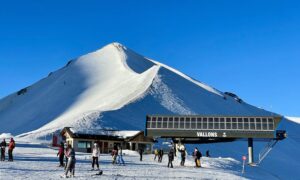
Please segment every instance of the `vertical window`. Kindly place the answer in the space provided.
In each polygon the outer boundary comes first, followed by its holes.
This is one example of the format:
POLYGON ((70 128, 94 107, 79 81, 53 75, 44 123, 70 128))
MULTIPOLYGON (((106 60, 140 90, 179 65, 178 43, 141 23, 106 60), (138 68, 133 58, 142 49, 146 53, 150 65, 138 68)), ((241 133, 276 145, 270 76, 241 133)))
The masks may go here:
POLYGON ((147 128, 150 128, 151 126, 151 119, 148 115, 147 117, 147 121, 146 119, 147 124, 147 128))
POLYGON ((184 127, 185 123, 184 118, 180 118, 180 129, 184 129, 184 127))
POLYGON ((248 118, 244 118, 244 128, 245 130, 249 130, 249 119, 248 118))
POLYGON ((274 130, 274 122, 272 118, 269 118, 268 120, 269 128, 270 130, 274 130))
POLYGON ((186 118, 185 123, 185 129, 190 129, 190 125, 191 121, 190 123, 190 118, 186 118))
POLYGON ((250 130, 255 130, 255 122, 254 118, 250 118, 250 130))
POLYGON ((203 125, 202 123, 203 127, 201 128, 206 129, 207 129, 207 118, 203 118, 203 125))
POLYGON ((169 118, 165 117, 163 119, 163 128, 167 128, 168 123, 168 119, 169 118))
POLYGON ((261 123, 261 119, 260 118, 256 118, 256 130, 261 130, 262 128, 261 123))
POLYGON ((172 130, 173 126, 173 117, 170 117, 169 120, 168 124, 168 128, 171 128, 172 130))
POLYGON ((262 118, 262 129, 264 130, 268 130, 268 126, 267 119, 266 118, 262 118))
POLYGON ((208 129, 213 129, 214 128, 213 126, 214 122, 213 124, 213 118, 209 118, 208 129))
POLYGON ((201 118, 197 118, 197 129, 202 129, 202 119, 201 118))
POLYGON ((232 118, 232 129, 237 129, 237 119, 236 118, 232 118))
POLYGON ((219 118, 214 118, 214 129, 219 129, 219 118))
POLYGON ((243 128, 243 119, 242 118, 238 118, 238 129, 242 130, 243 128))
POLYGON ((225 119, 224 118, 220 118, 220 129, 225 129, 225 119))
POLYGON ((179 128, 179 119, 180 118, 176 117, 174 119, 174 128, 177 129, 179 128))
POLYGON ((156 123, 157 123, 156 119, 157 121, 156 117, 153 117, 152 120, 151 124, 151 128, 157 128, 156 123))
POLYGON ((196 118, 191 118, 191 129, 196 129, 196 118))
POLYGON ((226 118, 226 129, 232 129, 231 124, 231 118, 226 118))
POLYGON ((157 122, 157 128, 162 128, 162 118, 160 117, 158 117, 157 122))

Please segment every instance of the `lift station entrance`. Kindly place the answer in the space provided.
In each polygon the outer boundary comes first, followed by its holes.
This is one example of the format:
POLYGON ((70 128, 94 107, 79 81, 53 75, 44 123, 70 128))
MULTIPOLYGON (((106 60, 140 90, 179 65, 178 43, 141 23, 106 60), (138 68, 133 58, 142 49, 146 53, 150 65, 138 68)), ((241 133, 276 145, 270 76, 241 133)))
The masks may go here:
POLYGON ((146 126, 145 135, 151 137, 172 138, 175 143, 197 144, 204 143, 229 142, 239 139, 248 139, 248 160, 249 164, 254 164, 253 151, 253 141, 257 140, 270 141, 259 155, 259 159, 258 164, 262 161, 279 140, 283 140, 286 136, 285 130, 276 130, 282 118, 281 116, 216 116, 194 115, 148 115, 146 118, 146 126))

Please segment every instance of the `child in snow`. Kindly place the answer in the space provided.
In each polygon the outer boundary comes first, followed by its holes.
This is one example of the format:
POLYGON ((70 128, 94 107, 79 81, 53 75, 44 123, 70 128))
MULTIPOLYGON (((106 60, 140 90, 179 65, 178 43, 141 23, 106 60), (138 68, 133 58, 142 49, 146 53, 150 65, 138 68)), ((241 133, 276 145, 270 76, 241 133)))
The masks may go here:
POLYGON ((96 143, 94 143, 94 146, 92 152, 92 170, 94 170, 94 166, 96 163, 97 167, 97 170, 99 170, 99 165, 98 158, 100 154, 100 150, 98 144, 96 143))
POLYGON ((15 142, 13 138, 12 137, 8 146, 8 154, 9 158, 8 161, 13 161, 13 150, 15 147, 15 142))
POLYGON ((65 172, 65 177, 68 177, 68 173, 70 170, 70 176, 73 176, 74 178, 75 172, 75 162, 76 164, 75 152, 71 145, 69 144, 68 143, 67 149, 68 149, 66 153, 67 158, 68 156, 68 161, 67 166, 65 172))
POLYGON ((143 148, 140 148, 139 151, 140 157, 140 161, 142 161, 143 153, 144 152, 143 148))
POLYGON ((6 142, 4 138, 0 145, 1 147, 1 161, 5 161, 5 156, 6 142))

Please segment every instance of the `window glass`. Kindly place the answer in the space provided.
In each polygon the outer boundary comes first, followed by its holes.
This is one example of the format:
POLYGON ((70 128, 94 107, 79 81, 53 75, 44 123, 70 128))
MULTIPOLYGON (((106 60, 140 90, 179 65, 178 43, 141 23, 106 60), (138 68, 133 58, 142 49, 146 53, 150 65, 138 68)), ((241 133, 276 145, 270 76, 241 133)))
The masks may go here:
POLYGON ((255 123, 254 118, 250 118, 250 128, 251 130, 255 130, 255 123))
POLYGON ((248 118, 244 118, 244 129, 247 130, 249 129, 249 119, 248 118))
POLYGON ((256 130, 261 130, 262 128, 261 123, 261 119, 260 118, 256 118, 256 130))
POLYGON ((184 125, 185 121, 184 123, 184 118, 180 118, 180 128, 183 129, 184 129, 184 125))
POLYGON ((207 129, 207 118, 203 118, 203 125, 202 123, 203 127, 201 128, 206 129, 207 129))
POLYGON ((214 118, 214 129, 219 129, 219 118, 214 118))
POLYGON ((86 141, 78 141, 78 148, 87 148, 86 143, 86 141))
POLYGON ((268 127, 267 120, 268 119, 264 118, 262 120, 262 129, 264 130, 268 130, 268 127))
POLYGON ((202 119, 201 118, 197 118, 197 129, 202 129, 201 124, 202 126, 202 119))
POLYGON ((186 118, 185 123, 186 123, 185 126, 186 129, 190 129, 190 125, 191 121, 190 123, 190 118, 186 118))
POLYGON ((175 117, 174 120, 174 128, 177 128, 175 129, 179 128, 179 118, 175 117))
POLYGON ((226 129, 232 129, 231 124, 231 118, 226 118, 226 129))
POLYGON ((273 119, 269 118, 268 121, 269 125, 269 129, 272 130, 274 130, 274 124, 273 119))
POLYGON ((243 129, 243 119, 242 118, 238 118, 238 129, 243 129))
POLYGON ((196 129, 196 118, 191 118, 191 129, 196 129))
POLYGON ((208 129, 213 129, 213 118, 209 118, 208 121, 209 121, 208 125, 208 129))
POLYGON ((163 128, 167 128, 168 120, 167 116, 166 118, 165 116, 163 119, 163 128))
POLYGON ((161 128, 162 126, 162 118, 160 117, 158 117, 157 122, 157 128, 161 128))
POLYGON ((151 128, 156 128, 156 117, 153 117, 152 120, 151 124, 151 128))
POLYGON ((173 117, 170 117, 169 120, 168 124, 169 122, 168 127, 169 128, 173 128, 173 117))
POLYGON ((225 122, 224 124, 225 120, 224 118, 220 118, 220 129, 225 129, 225 122))

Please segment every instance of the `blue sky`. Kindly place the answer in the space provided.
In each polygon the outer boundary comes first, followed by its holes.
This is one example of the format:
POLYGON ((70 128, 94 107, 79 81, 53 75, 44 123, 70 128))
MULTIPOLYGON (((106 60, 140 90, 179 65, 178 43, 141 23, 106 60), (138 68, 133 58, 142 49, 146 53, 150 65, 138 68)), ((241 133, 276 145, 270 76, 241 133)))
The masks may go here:
POLYGON ((281 114, 293 116, 300 116, 300 18, 300 4, 296 1, 233 1, 229 0, 219 1, 203 1, 135 0, 124 1, 119 0, 105 1, 96 0, 78 1, 29 1, 2 1, 0 8, 0 98, 12 93, 37 81, 46 76, 51 72, 65 65, 67 61, 100 48, 105 45, 112 42, 119 42, 141 54, 171 66, 196 79, 206 83, 222 91, 232 91, 249 103, 281 114))

